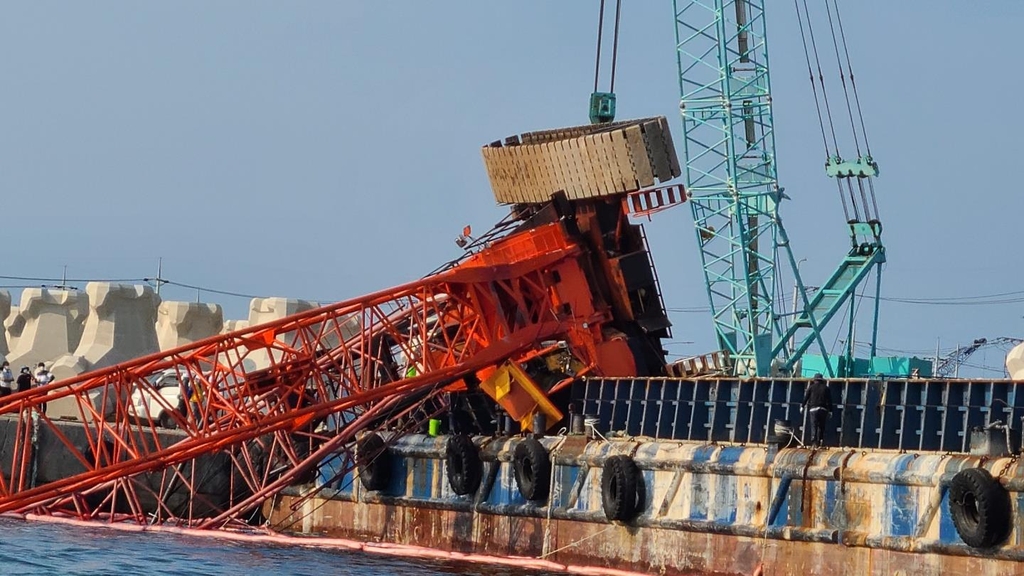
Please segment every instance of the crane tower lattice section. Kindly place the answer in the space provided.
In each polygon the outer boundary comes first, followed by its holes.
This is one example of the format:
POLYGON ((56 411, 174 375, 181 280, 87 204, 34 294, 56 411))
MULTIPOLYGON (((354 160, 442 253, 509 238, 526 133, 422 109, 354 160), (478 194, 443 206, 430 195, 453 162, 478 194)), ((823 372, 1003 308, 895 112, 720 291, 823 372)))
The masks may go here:
POLYGON ((775 145, 763 2, 758 0, 674 0, 676 41, 686 161, 685 173, 713 318, 719 345, 732 355, 738 371, 763 375, 770 370, 774 340, 780 330, 775 312, 776 270, 780 249, 793 261, 777 210, 781 193, 776 174, 775 145))

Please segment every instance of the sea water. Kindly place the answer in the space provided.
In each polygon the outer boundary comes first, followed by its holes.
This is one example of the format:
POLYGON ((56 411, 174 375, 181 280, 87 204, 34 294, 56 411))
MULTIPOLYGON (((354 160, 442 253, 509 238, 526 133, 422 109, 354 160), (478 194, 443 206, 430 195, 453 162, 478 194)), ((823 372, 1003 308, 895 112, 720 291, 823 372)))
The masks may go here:
POLYGON ((524 574, 546 576, 537 572, 527 572, 514 568, 500 568, 464 563, 445 563, 399 559, 358 552, 315 549, 285 545, 277 546, 154 532, 127 532, 101 527, 86 527, 0 518, 0 575, 70 575, 81 576, 108 575, 229 576, 233 575, 388 576, 392 575, 423 576, 453 575, 508 576, 524 574))

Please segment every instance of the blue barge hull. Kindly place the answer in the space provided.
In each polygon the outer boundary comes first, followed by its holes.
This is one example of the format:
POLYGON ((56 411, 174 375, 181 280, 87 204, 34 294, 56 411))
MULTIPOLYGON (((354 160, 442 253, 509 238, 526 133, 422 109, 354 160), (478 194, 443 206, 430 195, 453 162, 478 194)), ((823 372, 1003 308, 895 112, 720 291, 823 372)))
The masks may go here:
POLYGON ((512 464, 519 437, 474 437, 483 465, 482 482, 475 492, 461 496, 453 492, 446 470, 447 436, 412 435, 396 439, 388 453, 391 480, 382 490, 368 491, 340 455, 322 462, 316 483, 292 487, 264 508, 273 525, 280 529, 492 555, 527 555, 566 564, 601 566, 665 575, 700 574, 751 575, 761 566, 764 574, 927 575, 1005 576, 1024 573, 1024 521, 1020 518, 1024 494, 1024 468, 1016 456, 970 456, 970 428, 1002 418, 1009 422, 1024 399, 1024 382, 844 381, 830 383, 840 401, 830 421, 830 440, 854 446, 815 449, 764 443, 772 420, 789 416, 798 422, 804 381, 769 381, 644 379, 633 381, 589 380, 573 394, 612 439, 559 435, 539 439, 551 458, 550 496, 542 502, 528 502, 520 493, 512 464), (996 546, 978 549, 963 542, 952 519, 950 485, 961 470, 983 468, 1009 495, 1010 536, 996 546), (626 455, 637 465, 645 488, 637 517, 627 522, 609 521, 602 506, 602 477, 611 456, 626 455), (629 390, 629 396, 606 398, 604 393, 629 390))

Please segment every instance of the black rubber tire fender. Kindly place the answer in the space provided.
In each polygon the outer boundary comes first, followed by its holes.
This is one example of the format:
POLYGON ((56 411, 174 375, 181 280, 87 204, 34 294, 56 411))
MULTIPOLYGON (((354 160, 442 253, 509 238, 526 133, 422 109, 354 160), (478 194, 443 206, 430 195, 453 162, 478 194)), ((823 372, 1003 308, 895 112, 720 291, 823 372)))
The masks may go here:
POLYGON ((462 496, 477 492, 482 479, 482 462, 479 455, 479 450, 468 435, 458 434, 449 438, 446 449, 446 471, 450 487, 455 494, 462 496))
POLYGON ((1012 507, 1009 494, 999 481, 991 476, 987 470, 980 468, 970 468, 959 471, 951 481, 949 491, 949 504, 953 522, 957 532, 964 542, 973 548, 990 548, 1004 542, 1012 531, 1012 507))
POLYGON ((617 521, 628 522, 634 519, 638 513, 642 511, 645 499, 645 487, 642 474, 631 457, 623 455, 616 455, 608 458, 605 462, 601 481, 603 510, 608 521, 617 521))
POLYGON ((383 438, 377 432, 365 436, 358 441, 356 449, 356 459, 358 475, 362 486, 369 491, 377 491, 384 490, 390 482, 392 464, 390 450, 383 438))
POLYGON ((527 438, 516 445, 513 455, 513 465, 516 481, 520 494, 528 501, 544 502, 548 497, 550 488, 551 463, 548 451, 544 447, 536 438, 527 438))

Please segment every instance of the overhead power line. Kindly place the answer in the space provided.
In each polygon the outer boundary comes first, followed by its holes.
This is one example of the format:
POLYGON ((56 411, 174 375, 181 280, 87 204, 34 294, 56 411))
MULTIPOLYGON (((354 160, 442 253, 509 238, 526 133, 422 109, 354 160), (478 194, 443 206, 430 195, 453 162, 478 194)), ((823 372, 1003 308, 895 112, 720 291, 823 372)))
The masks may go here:
MULTIPOLYGON (((163 279, 161 282, 168 285, 215 294, 250 299, 263 297, 262 296, 212 288, 195 285, 163 279)), ((145 279, 147 282, 154 279, 145 279)))
POLYGON ((48 277, 40 277, 18 276, 0 275, 0 280, 10 280, 30 282, 101 282, 120 283, 143 282, 147 280, 144 278, 72 278, 48 277))
MULTIPOLYGON (((900 304, 946 306, 980 306, 1024 303, 1024 290, 981 295, 974 295, 951 297, 880 297, 881 301, 900 304)), ((669 307, 666 311, 680 313, 710 313, 710 307, 669 307)), ((782 299, 789 299, 789 295, 783 295, 782 299)))

